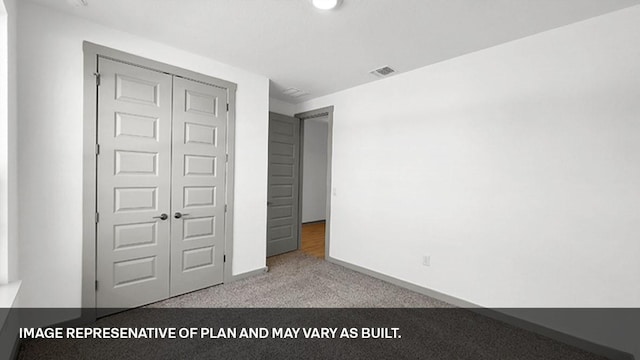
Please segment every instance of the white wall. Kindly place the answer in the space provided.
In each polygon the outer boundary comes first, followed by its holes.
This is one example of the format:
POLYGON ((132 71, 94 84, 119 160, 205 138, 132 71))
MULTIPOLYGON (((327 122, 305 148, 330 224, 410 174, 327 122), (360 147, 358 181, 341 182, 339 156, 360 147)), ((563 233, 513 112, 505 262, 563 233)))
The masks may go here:
POLYGON ((18 276, 18 270, 17 248, 18 244, 17 227, 18 222, 17 183, 17 150, 16 83, 16 42, 17 14, 15 0, 4 0, 0 5, 0 35, 0 156, 0 285, 15 281, 18 276))
POLYGON ((230 81, 238 84, 237 102, 234 236, 234 274, 239 274, 264 267, 266 254, 266 203, 268 104, 269 79, 197 55, 101 26, 26 2, 21 2, 19 10, 19 104, 20 248, 20 271, 23 284, 21 299, 21 306, 80 307, 82 230, 82 211, 83 61, 82 40, 88 41, 230 81))
POLYGON ((328 124, 327 120, 315 119, 304 120, 303 149, 303 166, 302 217, 302 222, 312 222, 326 219, 327 159, 327 146, 328 124))
POLYGON ((295 112, 295 105, 273 98, 269 98, 269 111, 289 116, 294 116, 295 112))
POLYGON ((18 137, 17 70, 18 66, 17 61, 17 23, 18 19, 17 8, 17 0, 4 0, 7 11, 9 15, 8 22, 8 116, 8 187, 8 253, 10 261, 8 263, 8 278, 9 282, 16 282, 19 278, 19 262, 18 258, 19 238, 18 223, 19 211, 18 190, 19 186, 18 181, 18 137))
MULTIPOLYGON (((297 112, 334 105, 332 185, 338 194, 332 198, 331 257, 487 307, 640 307, 640 141, 640 6, 634 7, 522 39, 307 102, 297 108, 297 112), (431 255, 431 267, 422 266, 422 255, 431 255)), ((637 344, 616 345, 639 356, 637 344)), ((580 328, 572 327, 570 331, 581 334, 580 328)))
POLYGON ((0 5, 0 286, 8 284, 8 200, 8 128, 8 40, 8 15, 5 8, 4 1, 0 5))
POLYGON ((640 59, 640 6, 635 7, 533 36, 304 103, 298 112, 335 104, 333 138, 333 186, 338 191, 332 202, 331 256, 375 270, 485 306, 639 306, 640 252, 640 167, 640 83, 638 79, 640 59), (432 267, 422 267, 422 254, 432 255, 432 267), (382 246, 364 246, 371 241, 382 246))

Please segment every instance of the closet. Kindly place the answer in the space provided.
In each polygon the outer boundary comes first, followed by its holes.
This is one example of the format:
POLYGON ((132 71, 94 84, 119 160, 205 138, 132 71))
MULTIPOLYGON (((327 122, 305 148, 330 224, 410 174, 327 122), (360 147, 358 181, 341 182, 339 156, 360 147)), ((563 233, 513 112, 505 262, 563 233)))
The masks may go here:
POLYGON ((131 308, 220 283, 223 279, 225 237, 227 150, 228 90, 222 87, 99 56, 97 78, 96 215, 96 305, 104 315, 108 308, 131 308))

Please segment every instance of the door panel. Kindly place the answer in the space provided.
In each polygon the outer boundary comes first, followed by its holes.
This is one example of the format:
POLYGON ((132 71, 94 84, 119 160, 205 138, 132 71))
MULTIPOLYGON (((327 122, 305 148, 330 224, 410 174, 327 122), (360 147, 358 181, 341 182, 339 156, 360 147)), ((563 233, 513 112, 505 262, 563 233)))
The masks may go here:
POLYGON ((298 249, 298 236, 299 222, 298 203, 299 165, 300 123, 298 119, 284 116, 279 114, 270 113, 269 130, 268 193, 267 256, 271 256, 298 249))
POLYGON ((227 103, 227 90, 180 78, 175 76, 174 81, 173 114, 173 142, 172 199, 171 282, 171 297, 176 295, 221 283, 223 278, 225 194, 227 103), (181 218, 176 218, 175 213, 183 214, 181 218))
POLYGON ((170 221, 153 218, 170 211, 171 151, 171 114, 172 76, 106 59, 100 57, 98 65, 101 76, 101 85, 98 89, 98 142, 100 146, 97 174, 97 208, 100 218, 97 227, 97 264, 96 275, 98 282, 96 305, 103 310, 100 316, 109 313, 103 308, 131 308, 163 299, 169 296, 169 247, 170 221))

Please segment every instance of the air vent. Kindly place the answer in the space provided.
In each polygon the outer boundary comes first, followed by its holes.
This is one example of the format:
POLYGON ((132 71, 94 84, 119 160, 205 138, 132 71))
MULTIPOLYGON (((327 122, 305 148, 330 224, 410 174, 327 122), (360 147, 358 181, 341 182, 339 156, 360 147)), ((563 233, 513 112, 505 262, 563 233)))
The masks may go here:
POLYGON ((88 6, 88 0, 67 0, 67 2, 71 5, 75 7, 81 7, 88 6))
POLYGON ((309 95, 309 93, 308 93, 296 88, 289 88, 285 90, 282 93, 289 96, 293 98, 298 98, 309 95))
POLYGON ((380 68, 379 68, 372 71, 370 73, 378 77, 386 77, 391 75, 395 73, 396 71, 390 67, 389 66, 385 66, 380 68))

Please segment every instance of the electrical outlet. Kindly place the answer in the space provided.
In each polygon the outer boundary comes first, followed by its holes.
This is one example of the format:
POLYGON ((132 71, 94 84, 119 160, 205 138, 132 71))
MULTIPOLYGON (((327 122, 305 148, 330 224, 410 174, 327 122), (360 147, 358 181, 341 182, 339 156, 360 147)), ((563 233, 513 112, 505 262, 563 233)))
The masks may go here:
POLYGON ((430 255, 425 255, 423 258, 423 265, 428 267, 431 266, 431 260, 430 255))

